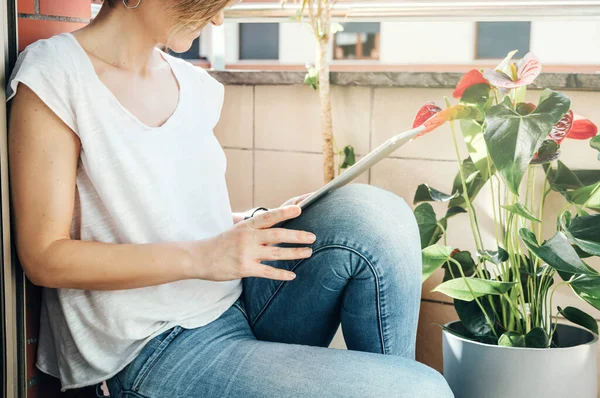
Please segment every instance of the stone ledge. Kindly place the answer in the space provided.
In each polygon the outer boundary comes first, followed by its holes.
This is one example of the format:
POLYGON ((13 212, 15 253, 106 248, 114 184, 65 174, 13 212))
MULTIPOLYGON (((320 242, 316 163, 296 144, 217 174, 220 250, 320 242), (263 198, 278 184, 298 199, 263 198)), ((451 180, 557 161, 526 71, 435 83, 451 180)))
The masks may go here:
MULTIPOLYGON (((331 72, 331 84, 342 86, 397 87, 438 88, 454 88, 464 73, 436 72, 331 72)), ((233 70, 219 71, 209 70, 210 74, 225 85, 284 85, 303 84, 305 71, 261 71, 233 70)), ((542 73, 531 87, 536 88, 547 88, 559 90, 600 91, 600 74, 570 73, 542 73)))

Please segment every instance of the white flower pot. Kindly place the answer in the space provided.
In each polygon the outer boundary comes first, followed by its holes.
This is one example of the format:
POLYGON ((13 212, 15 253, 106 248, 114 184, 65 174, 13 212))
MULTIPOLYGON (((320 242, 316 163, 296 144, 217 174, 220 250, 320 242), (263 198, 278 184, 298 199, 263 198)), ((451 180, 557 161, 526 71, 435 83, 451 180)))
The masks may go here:
MULTIPOLYGON (((586 398, 598 398, 598 371, 597 367, 598 337, 589 331, 575 326, 559 324, 557 328, 559 348, 544 349, 504 347, 484 344, 465 339, 443 330, 443 353, 444 375, 457 398, 565 398, 569 397, 586 398)), ((460 321, 447 323, 450 328, 460 321)))

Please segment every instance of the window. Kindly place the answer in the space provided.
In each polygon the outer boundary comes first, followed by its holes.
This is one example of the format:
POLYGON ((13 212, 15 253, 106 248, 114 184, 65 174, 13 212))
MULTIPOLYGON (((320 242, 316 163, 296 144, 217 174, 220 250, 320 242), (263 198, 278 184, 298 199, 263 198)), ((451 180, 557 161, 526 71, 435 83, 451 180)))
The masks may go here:
POLYGON ((362 23, 356 22, 354 23, 342 23, 344 30, 335 34, 334 45, 334 59, 338 60, 349 59, 366 59, 379 60, 380 23, 362 23))
POLYGON ((279 23, 239 23, 239 60, 279 60, 279 23))
POLYGON ((516 58, 520 58, 530 51, 531 22, 477 22, 476 39, 476 50, 475 59, 503 59, 510 52, 514 50, 518 50, 516 58))
POLYGON ((177 53, 170 50, 169 53, 179 58, 191 60, 196 60, 201 59, 200 52, 200 39, 198 36, 193 42, 189 50, 185 52, 181 53, 177 53))

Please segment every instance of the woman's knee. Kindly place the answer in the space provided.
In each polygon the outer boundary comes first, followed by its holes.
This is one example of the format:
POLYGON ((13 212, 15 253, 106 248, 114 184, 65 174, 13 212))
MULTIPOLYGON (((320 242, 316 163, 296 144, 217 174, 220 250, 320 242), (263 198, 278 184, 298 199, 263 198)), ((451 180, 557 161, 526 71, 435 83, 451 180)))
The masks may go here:
POLYGON ((418 240, 418 228, 415 217, 410 207, 403 198, 387 190, 374 186, 362 183, 356 183, 344 186, 324 198, 321 209, 323 213, 337 216, 341 225, 346 226, 353 232, 364 233, 380 237, 402 238, 404 242, 418 240))
POLYGON ((417 391, 415 391, 414 397, 429 398, 454 398, 454 395, 449 386, 445 378, 437 371, 424 365, 423 364, 424 370, 423 383, 417 387, 417 391))

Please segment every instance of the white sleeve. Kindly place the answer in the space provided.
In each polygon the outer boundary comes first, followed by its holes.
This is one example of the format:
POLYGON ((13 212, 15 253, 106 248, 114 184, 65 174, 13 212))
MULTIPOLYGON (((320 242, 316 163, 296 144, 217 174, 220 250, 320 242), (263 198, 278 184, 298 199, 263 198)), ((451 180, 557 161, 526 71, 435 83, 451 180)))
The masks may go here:
POLYGON ((201 91, 208 94, 205 98, 204 104, 211 115, 211 127, 214 128, 219 121, 224 101, 225 89, 224 85, 208 73, 208 71, 201 67, 192 65, 192 64, 186 61, 182 61, 192 68, 195 76, 199 76, 199 80, 201 85, 201 91))
POLYGON ((75 107, 77 95, 77 73, 74 62, 70 55, 48 39, 44 39, 29 45, 19 56, 10 78, 6 91, 7 103, 16 94, 19 82, 25 84, 69 127, 78 135, 75 107))

